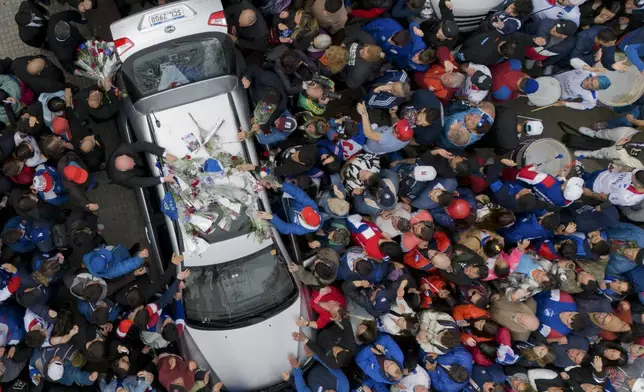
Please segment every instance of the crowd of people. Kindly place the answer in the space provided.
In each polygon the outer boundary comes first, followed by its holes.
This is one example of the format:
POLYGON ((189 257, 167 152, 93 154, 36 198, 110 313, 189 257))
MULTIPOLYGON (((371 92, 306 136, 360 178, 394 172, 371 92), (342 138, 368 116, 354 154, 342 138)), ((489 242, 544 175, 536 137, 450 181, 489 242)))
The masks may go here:
MULTIPOLYGON (((281 375, 296 391, 555 392, 644 391, 644 378, 620 378, 618 368, 631 365, 644 354, 644 230, 635 223, 644 221, 644 167, 639 126, 644 126, 644 101, 616 109, 606 121, 578 128, 587 148, 570 145, 577 160, 555 173, 546 173, 540 164, 524 165, 509 158, 522 142, 543 136, 544 126, 538 119, 524 119, 502 102, 540 92, 539 75, 553 76, 563 91, 555 106, 587 111, 597 106, 597 91, 611 87, 608 71, 625 72, 630 66, 644 72, 644 0, 506 0, 490 12, 475 32, 462 32, 455 20, 456 2, 440 0, 435 9, 424 0, 317 0, 305 2, 282 0, 224 3, 230 41, 248 62, 238 67, 239 87, 249 93, 252 128, 240 131, 237 138, 267 147, 265 167, 244 166, 249 171, 270 172, 277 180, 258 180, 273 196, 290 198, 287 209, 257 213, 284 235, 297 235, 315 256, 312 265, 288 265, 292 274, 311 290, 312 318, 295 321, 292 335, 313 363, 307 370, 296 356, 287 358, 293 370, 281 375), (585 163, 594 158, 613 161, 598 170, 585 169, 585 163)), ((139 154, 146 152, 175 161, 163 148, 147 143, 123 144, 107 158, 104 144, 90 125, 112 120, 119 110, 119 95, 109 78, 82 90, 66 81, 84 39, 74 24, 86 22, 83 13, 97 6, 92 0, 70 3, 73 9, 50 15, 42 4, 24 1, 15 19, 24 43, 51 52, 63 70, 43 54, 0 61, 0 130, 2 251, 0 255, 0 384, 7 391, 99 390, 113 392, 221 390, 206 371, 178 354, 176 342, 185 327, 182 291, 191 271, 175 272, 183 257, 175 254, 161 277, 146 261, 150 253, 136 244, 108 244, 101 235, 100 208, 89 192, 98 186, 94 173, 105 170, 112 182, 131 188, 175 182, 174 176, 150 177, 139 154)), ((124 17, 130 6, 117 4, 124 17)))
MULTIPOLYGON (((620 370, 644 356, 644 265, 644 230, 635 223, 643 221, 644 179, 640 125, 644 125, 643 100, 618 108, 602 122, 579 128, 572 150, 572 164, 546 174, 540 163, 528 165, 509 159, 523 141, 543 138, 543 122, 521 117, 503 102, 539 93, 541 76, 553 76, 562 88, 556 104, 572 112, 597 107, 597 92, 612 86, 606 72, 644 71, 643 1, 507 0, 491 11, 475 32, 461 32, 455 18, 459 1, 441 0, 435 10, 418 0, 318 0, 300 4, 285 1, 239 2, 225 6, 230 37, 249 63, 239 77, 251 100, 252 129, 240 132, 237 138, 262 144, 275 153, 273 173, 280 182, 263 181, 264 186, 289 199, 287 210, 258 213, 282 234, 299 236, 315 255, 313 265, 290 265, 291 272, 312 290, 313 318, 297 320, 292 338, 303 343, 314 364, 305 374, 297 357, 288 358, 293 372, 282 374, 298 392, 313 391, 561 392, 644 391, 644 378, 625 378, 620 370)), ((543 163, 556 159, 544 152, 543 163)))

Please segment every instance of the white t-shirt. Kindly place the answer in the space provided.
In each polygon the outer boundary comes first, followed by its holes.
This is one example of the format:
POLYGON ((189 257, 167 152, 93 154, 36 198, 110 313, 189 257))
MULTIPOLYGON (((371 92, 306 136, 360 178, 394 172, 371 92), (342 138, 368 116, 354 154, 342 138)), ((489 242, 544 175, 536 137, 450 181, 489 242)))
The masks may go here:
POLYGON ((403 203, 398 203, 391 218, 387 219, 384 219, 380 216, 377 217, 375 222, 377 226, 381 229, 381 231, 391 238, 397 237, 402 234, 402 233, 393 227, 392 220, 393 216, 405 218, 410 221, 411 215, 408 211, 403 208, 403 203))
MULTIPOLYGON (((472 87, 472 82, 471 77, 467 77, 464 84, 460 89, 457 95, 462 96, 467 96, 468 100, 473 103, 480 103, 486 97, 490 90, 480 90, 472 87)), ((487 66, 473 63, 469 63, 467 67, 480 71, 489 76, 492 77, 490 70, 487 66)))
POLYGON ((639 193, 632 187, 631 183, 634 172, 612 172, 605 170, 598 175, 593 184, 593 192, 608 194, 609 196, 609 201, 616 206, 632 206, 644 200, 644 193, 639 193))

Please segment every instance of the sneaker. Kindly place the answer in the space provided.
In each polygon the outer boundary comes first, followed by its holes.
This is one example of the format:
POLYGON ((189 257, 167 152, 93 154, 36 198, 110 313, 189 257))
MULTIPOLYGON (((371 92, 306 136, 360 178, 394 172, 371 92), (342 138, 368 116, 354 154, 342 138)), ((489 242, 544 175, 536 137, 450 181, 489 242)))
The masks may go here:
POLYGON ((583 135, 590 137, 595 137, 597 132, 596 130, 586 127, 579 127, 578 132, 582 134, 583 135))
POLYGON ((552 74, 554 69, 555 68, 551 65, 547 66, 543 69, 543 74, 544 76, 548 76, 552 74))
MULTIPOLYGON (((591 154, 591 151, 583 150, 576 150, 578 151, 574 151, 574 155, 579 159, 583 159, 591 154)), ((580 163, 578 160, 575 162, 575 166, 582 163, 580 163)))

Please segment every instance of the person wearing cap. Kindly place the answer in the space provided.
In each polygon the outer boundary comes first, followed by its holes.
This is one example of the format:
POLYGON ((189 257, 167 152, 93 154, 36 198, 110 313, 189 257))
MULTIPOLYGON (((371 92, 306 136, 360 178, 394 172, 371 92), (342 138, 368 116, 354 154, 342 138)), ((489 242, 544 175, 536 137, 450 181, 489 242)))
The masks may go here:
POLYGON ((572 177, 567 180, 561 180, 549 174, 539 171, 539 167, 531 164, 520 169, 516 177, 517 180, 526 184, 532 189, 539 199, 551 205, 558 207, 566 207, 581 197, 583 193, 583 180, 578 177, 572 177))
POLYGON ((77 28, 70 23, 86 24, 87 20, 83 18, 82 14, 75 10, 68 10, 51 15, 47 28, 47 41, 52 51, 64 70, 71 74, 74 73, 77 50, 80 44, 85 42, 84 38, 77 28))
POLYGON ((438 138, 442 130, 444 123, 444 113, 443 106, 441 102, 431 90, 417 90, 412 93, 411 100, 403 104, 400 108, 400 117, 407 119, 410 125, 414 130, 414 141, 421 145, 430 145, 438 138))
POLYGON ((453 114, 446 118, 444 127, 438 141, 438 146, 447 150, 456 150, 463 149, 475 143, 483 137, 490 129, 494 121, 495 111, 494 105, 489 102, 485 101, 475 107, 465 106, 462 110, 454 112, 453 114))
POLYGON ((395 108, 389 109, 392 116, 392 126, 380 126, 375 129, 373 129, 365 104, 362 102, 357 104, 357 110, 362 118, 362 128, 364 133, 368 140, 364 146, 365 151, 378 155, 383 155, 389 153, 395 152, 400 150, 409 144, 413 137, 413 130, 406 119, 398 119, 395 108))
POLYGON ((316 62, 323 56, 325 51, 331 46, 332 42, 331 37, 327 34, 321 32, 316 36, 314 37, 306 51, 309 58, 316 62))
POLYGON ((577 26, 579 26, 581 13, 579 7, 586 0, 533 0, 533 10, 530 16, 531 19, 536 20, 550 19, 551 20, 559 20, 563 19, 572 21, 577 26))
POLYGON ((454 54, 454 58, 460 62, 471 62, 488 66, 492 66, 504 59, 523 59, 525 52, 525 47, 532 44, 532 37, 522 33, 514 33, 505 35, 495 30, 473 35, 466 39, 459 51, 454 54))
POLYGON ((72 363, 79 354, 72 344, 64 344, 56 347, 46 347, 34 350, 29 362, 29 376, 33 384, 37 386, 43 384, 45 381, 70 386, 77 384, 83 386, 91 385, 98 379, 98 373, 82 371, 80 367, 74 366, 72 363))
POLYGON ((409 82, 409 78, 406 71, 386 70, 383 75, 373 81, 372 85, 364 99, 365 104, 367 108, 384 109, 389 109, 399 105, 410 98, 412 93, 409 82))
POLYGON ((290 196, 291 200, 289 204, 289 209, 285 212, 289 218, 286 221, 276 215, 261 211, 257 213, 257 217, 268 221, 282 234, 291 234, 302 235, 316 232, 321 226, 323 222, 317 204, 300 188, 290 183, 286 182, 282 184, 274 183, 269 186, 290 196))
POLYGON ((419 29, 422 34, 417 34, 421 36, 428 47, 431 47, 437 49, 440 47, 445 47, 451 51, 456 45, 460 33, 458 25, 454 20, 454 16, 451 7, 451 2, 447 2, 446 0, 442 0, 439 2, 439 6, 441 13, 441 19, 431 19, 424 21, 420 24, 419 29))
POLYGON ((250 135, 254 134, 259 142, 259 143, 271 146, 274 146, 287 139, 292 132, 297 128, 297 122, 288 110, 286 110, 269 126, 267 131, 263 131, 258 127, 254 127, 248 132, 240 132, 239 138, 246 138, 250 135))
POLYGON ((305 144, 297 138, 288 138, 278 145, 276 160, 276 166, 273 171, 274 175, 282 177, 294 177, 308 173, 311 169, 315 169, 315 165, 318 158, 318 149, 316 145, 309 144, 305 144))
POLYGON ((75 152, 69 151, 59 159, 56 170, 61 175, 63 183, 71 200, 78 206, 92 212, 99 210, 99 205, 91 201, 87 195, 87 191, 95 186, 94 178, 90 174, 89 169, 75 152))
MULTIPOLYGON (((568 57, 570 52, 573 50, 575 42, 575 33, 577 29, 577 25, 568 20, 554 20, 544 19, 527 24, 524 29, 525 32, 532 35, 534 45, 527 48, 526 53, 526 57, 530 60, 526 60, 526 68, 531 69, 535 64, 540 67, 546 67, 554 65, 568 57)), ((551 66, 550 71, 544 70, 545 74, 550 74, 552 69, 551 66)))
POLYGON ((478 104, 486 98, 492 86, 492 75, 490 69, 484 65, 475 64, 470 62, 460 66, 460 71, 467 75, 467 76, 463 85, 456 94, 458 97, 462 97, 474 104, 478 104))
POLYGON ((597 91, 606 89, 610 87, 611 83, 610 79, 604 75, 597 76, 593 73, 589 71, 575 69, 558 74, 554 76, 559 82, 562 90, 560 100, 556 102, 555 106, 563 106, 578 110, 586 110, 594 108, 597 103, 597 91), (583 102, 569 102, 581 98, 583 102))
POLYGON ((18 27, 18 33, 21 41, 27 45, 36 48, 48 48, 46 40, 49 13, 41 4, 31 1, 21 1, 18 11, 15 15, 14 19, 18 27))
POLYGON ((328 93, 335 91, 335 82, 324 76, 319 75, 316 80, 309 80, 302 82, 302 88, 298 95, 298 107, 319 116, 323 115, 327 106, 332 99, 328 93))
POLYGON ((614 70, 625 71, 627 68, 624 62, 615 62, 615 56, 617 36, 614 30, 608 26, 595 25, 576 34, 574 46, 569 56, 570 60, 577 59, 585 63, 584 69, 589 70, 593 64, 597 62, 595 59, 599 50, 601 49, 601 65, 608 70, 614 70))
POLYGON ((150 187, 167 182, 171 184, 175 182, 174 177, 169 175, 164 177, 148 177, 145 168, 144 163, 140 156, 141 153, 147 153, 164 158, 170 163, 176 160, 175 156, 169 153, 163 148, 148 142, 136 142, 134 143, 124 143, 117 147, 108 160, 106 168, 108 176, 112 182, 128 188, 146 187, 150 187))
POLYGON ((395 208, 397 202, 397 198, 399 187, 399 178, 397 172, 387 169, 380 171, 380 180, 373 190, 367 190, 362 194, 354 196, 352 206, 354 211, 364 215, 368 215, 375 219, 378 215, 384 211, 391 210, 395 208))
POLYGON ((516 112, 512 109, 504 106, 496 105, 496 114, 495 120, 491 129, 477 144, 477 146, 487 148, 494 148, 494 152, 498 155, 503 155, 518 148, 523 137, 533 137, 540 136, 543 132, 544 128, 543 123, 539 120, 519 120, 516 112))
POLYGON ((69 200, 66 191, 59 174, 53 167, 41 164, 36 167, 35 175, 33 181, 32 189, 37 192, 41 199, 46 202, 55 205, 61 205, 65 203, 69 200))
POLYGON ((500 102, 515 99, 520 95, 535 93, 539 87, 538 82, 526 73, 522 71, 521 61, 516 59, 510 59, 498 64, 492 65, 490 69, 492 76, 492 82, 491 95, 496 102, 500 102))

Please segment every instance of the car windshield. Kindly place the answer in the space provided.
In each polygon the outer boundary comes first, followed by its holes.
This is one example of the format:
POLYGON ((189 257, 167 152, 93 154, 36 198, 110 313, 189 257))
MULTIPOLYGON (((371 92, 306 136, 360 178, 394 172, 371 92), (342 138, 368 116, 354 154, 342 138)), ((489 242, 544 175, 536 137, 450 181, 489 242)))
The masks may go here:
POLYGON ((202 267, 191 267, 191 275, 186 283, 184 298, 187 319, 193 324, 200 324, 206 326, 210 324, 222 324, 229 328, 234 324, 258 318, 266 319, 266 313, 286 303, 297 294, 298 290, 285 265, 274 254, 270 246, 255 253, 234 261, 202 267))
POLYGON ((225 35, 216 34, 195 36, 167 42, 139 52, 126 61, 122 69, 129 83, 128 92, 134 92, 136 98, 181 86, 234 73, 234 56, 231 46, 224 40, 225 35))

